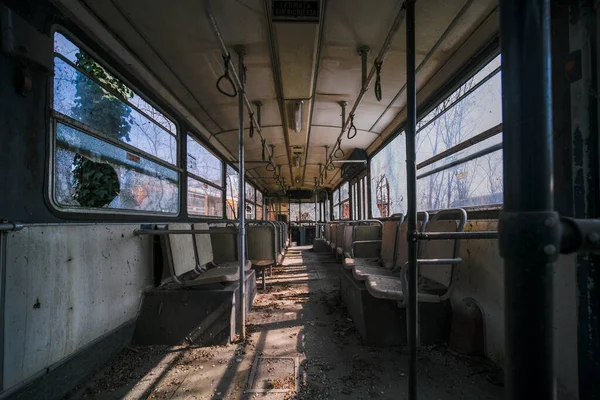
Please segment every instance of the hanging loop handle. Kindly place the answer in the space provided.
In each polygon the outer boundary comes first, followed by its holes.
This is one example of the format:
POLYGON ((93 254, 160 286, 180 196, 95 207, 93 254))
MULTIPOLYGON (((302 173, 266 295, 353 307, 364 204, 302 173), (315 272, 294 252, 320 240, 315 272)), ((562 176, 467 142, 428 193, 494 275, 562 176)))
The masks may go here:
POLYGON ((270 159, 269 162, 266 167, 266 171, 270 172, 275 171, 275 167, 270 159))
POLYGON ((219 92, 228 97, 232 97, 232 98, 237 96, 237 90, 234 83, 229 75, 229 63, 232 57, 228 54, 222 56, 224 63, 224 74, 217 80, 216 87, 219 92), (229 86, 230 91, 226 90, 229 88, 222 89, 222 82, 227 82, 229 86))
POLYGON ((333 154, 334 157, 339 159, 344 158, 345 158, 345 154, 343 150, 341 148, 341 140, 338 140, 337 143, 336 149, 333 154), (341 154, 341 155, 338 154, 342 153, 341 154))
POLYGON ((249 114, 249 137, 252 139, 254 135, 254 121, 253 116, 254 118, 254 114, 255 113, 251 112, 249 114))
POLYGON ((350 117, 350 127, 348 128, 347 137, 349 140, 354 138, 357 134, 357 129, 354 124, 354 114, 351 114, 350 117))
POLYGON ((375 96, 378 101, 382 101, 382 97, 381 76, 381 72, 382 62, 378 61, 375 61, 376 73, 376 79, 374 88, 375 92, 375 96))
POLYGON ((262 147, 262 154, 261 152, 262 157, 262 161, 266 161, 265 151, 266 149, 266 139, 261 139, 262 147))

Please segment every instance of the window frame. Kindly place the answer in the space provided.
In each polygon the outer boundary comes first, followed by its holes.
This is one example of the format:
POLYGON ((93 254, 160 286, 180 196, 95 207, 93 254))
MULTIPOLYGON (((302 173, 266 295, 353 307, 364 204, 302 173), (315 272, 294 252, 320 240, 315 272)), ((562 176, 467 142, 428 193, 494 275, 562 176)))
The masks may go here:
POLYGON ((184 169, 182 165, 181 150, 181 125, 178 120, 156 103, 146 91, 141 90, 115 68, 114 64, 119 65, 114 59, 102 57, 76 35, 61 25, 53 25, 50 30, 52 45, 52 74, 47 83, 46 109, 48 110, 48 131, 49 137, 47 149, 48 172, 45 180, 47 186, 44 190, 44 196, 49 206, 50 211, 66 219, 84 219, 91 216, 95 219, 123 219, 129 217, 139 217, 150 216, 168 219, 180 217, 187 210, 182 210, 182 196, 187 195, 183 189, 184 169), (101 208, 65 206, 59 203, 56 196, 56 153, 59 147, 57 144, 58 124, 61 124, 139 157, 144 158, 171 170, 177 174, 177 211, 172 213, 166 212, 113 208, 101 208), (175 150, 175 163, 173 164, 125 142, 110 137, 94 128, 54 109, 55 90, 54 85, 55 58, 58 58, 109 93, 115 96, 114 91, 77 67, 63 55, 54 51, 54 42, 56 33, 61 35, 91 57, 104 69, 122 83, 137 96, 160 113, 173 124, 175 132, 169 130, 134 104, 120 99, 121 102, 142 115, 174 138, 175 150))
MULTIPOLYGON (((423 103, 418 105, 417 124, 442 102, 483 69, 498 56, 501 54, 498 42, 492 42, 481 51, 479 55, 471 60, 453 76, 449 78, 443 86, 426 99, 423 103)), ((404 121, 387 137, 367 156, 369 181, 366 183, 371 186, 372 159, 375 157, 395 140, 399 136, 404 135, 407 121, 404 121)), ((503 209, 503 204, 492 204, 488 205, 468 206, 460 207, 469 211, 470 218, 474 219, 481 218, 485 219, 491 216, 496 216, 499 211, 503 209)), ((373 204, 372 193, 372 188, 368 190, 368 199, 371 205, 373 204)), ((485 76, 488 77, 494 75, 495 71, 491 71, 485 76)), ((430 213, 434 214, 437 210, 426 210, 430 213)), ((418 127, 422 130, 426 125, 418 127)), ((372 212, 371 206, 368 213, 372 212)))
POLYGON ((226 176, 223 174, 227 164, 216 154, 203 144, 192 130, 188 130, 186 133, 186 151, 185 158, 186 164, 185 169, 187 178, 186 183, 186 192, 187 206, 186 213, 191 218, 226 219, 226 209, 224 209, 223 205, 226 200, 226 176), (220 192, 221 194, 221 205, 220 209, 221 215, 213 215, 197 214, 191 213, 189 208, 190 192, 189 179, 193 179, 197 182, 207 185, 211 188, 220 192), (219 173, 222 185, 220 186, 209 180, 201 177, 188 169, 188 161, 189 148, 187 145, 189 138, 206 151, 217 159, 220 163, 220 169, 219 173))

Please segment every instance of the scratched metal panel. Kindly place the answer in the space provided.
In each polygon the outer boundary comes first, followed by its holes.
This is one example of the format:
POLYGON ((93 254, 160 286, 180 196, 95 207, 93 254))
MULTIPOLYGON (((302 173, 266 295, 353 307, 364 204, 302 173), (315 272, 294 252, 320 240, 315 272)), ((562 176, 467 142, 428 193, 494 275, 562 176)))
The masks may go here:
POLYGON ((137 315, 143 289, 152 284, 152 272, 150 238, 131 234, 138 225, 70 225, 62 226, 28 227, 21 231, 9 234, 7 248, 7 293, 6 302, 4 380, 6 389, 31 377, 74 353, 133 318, 137 315))
MULTIPOLYGON (((499 253, 497 240, 461 240, 460 256, 464 261, 459 266, 456 277, 456 288, 451 299, 454 305, 467 297, 473 298, 481 308, 484 314, 486 355, 496 362, 503 363, 504 355, 504 265, 499 253)), ((564 386, 571 393, 576 393, 577 387, 577 317, 575 312, 577 305, 576 281, 574 261, 574 255, 560 257, 554 268, 554 305, 555 365, 559 386, 564 386)), ((497 230, 497 220, 479 220, 467 222, 465 231, 478 231, 497 230)))

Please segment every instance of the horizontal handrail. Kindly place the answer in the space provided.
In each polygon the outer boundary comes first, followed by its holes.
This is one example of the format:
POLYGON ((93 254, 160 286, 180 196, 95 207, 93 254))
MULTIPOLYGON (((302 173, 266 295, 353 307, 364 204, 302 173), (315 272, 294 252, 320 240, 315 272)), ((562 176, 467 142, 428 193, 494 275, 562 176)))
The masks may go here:
POLYGON ((198 230, 194 229, 184 230, 177 230, 155 229, 137 229, 133 231, 134 235, 165 235, 193 234, 207 234, 230 235, 236 235, 237 231, 232 232, 228 232, 209 230, 198 230))
POLYGON ((481 231, 479 232, 428 232, 416 233, 416 238, 419 240, 436 240, 459 239, 498 239, 498 231, 481 231))
POLYGON ((24 226, 22 223, 14 222, 13 222, 4 221, 0 222, 0 231, 18 231, 22 230, 24 226))
POLYGON ((376 240, 376 239, 372 240, 367 240, 353 241, 353 244, 361 244, 376 243, 380 243, 383 241, 380 239, 376 240))
POLYGON ((455 264, 460 263, 464 260, 461 258, 442 258, 440 259, 417 259, 417 264, 422 265, 430 265, 455 264))

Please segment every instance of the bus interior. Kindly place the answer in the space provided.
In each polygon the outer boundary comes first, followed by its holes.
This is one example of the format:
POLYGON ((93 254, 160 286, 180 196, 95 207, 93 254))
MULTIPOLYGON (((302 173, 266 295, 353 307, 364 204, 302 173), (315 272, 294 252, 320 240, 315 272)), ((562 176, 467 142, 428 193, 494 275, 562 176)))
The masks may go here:
POLYGON ((0 0, 0 154, 3 193, 0 204, 0 399, 437 399, 600 400, 600 265, 599 2, 588 0, 0 0))

